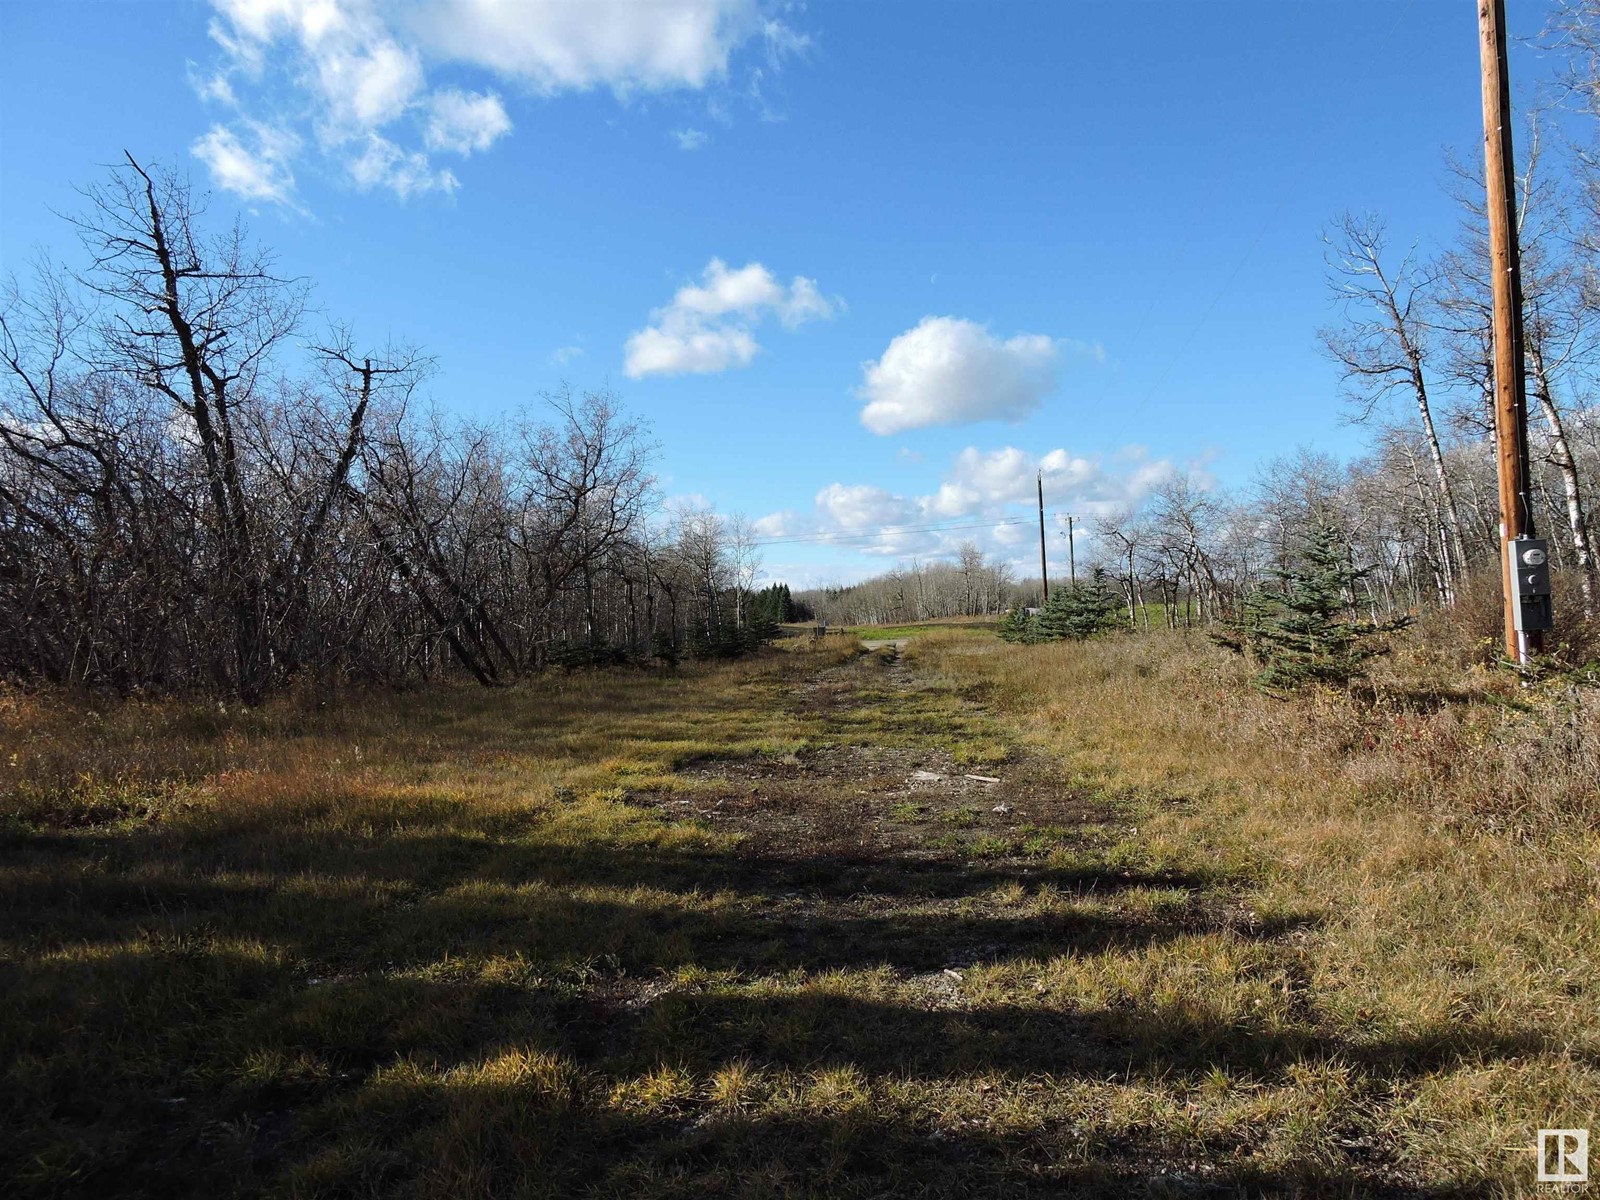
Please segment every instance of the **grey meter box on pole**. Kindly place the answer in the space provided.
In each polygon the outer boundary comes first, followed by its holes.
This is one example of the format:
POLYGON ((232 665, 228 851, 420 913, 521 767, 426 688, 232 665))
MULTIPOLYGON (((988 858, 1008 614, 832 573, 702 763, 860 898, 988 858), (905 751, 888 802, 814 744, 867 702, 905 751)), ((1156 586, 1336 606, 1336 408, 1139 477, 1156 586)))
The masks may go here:
POLYGON ((1517 602, 1514 607, 1515 629, 1526 632, 1550 630, 1554 628, 1550 572, 1548 561, 1548 543, 1545 539, 1523 537, 1510 540, 1507 544, 1510 577, 1513 582, 1517 602))

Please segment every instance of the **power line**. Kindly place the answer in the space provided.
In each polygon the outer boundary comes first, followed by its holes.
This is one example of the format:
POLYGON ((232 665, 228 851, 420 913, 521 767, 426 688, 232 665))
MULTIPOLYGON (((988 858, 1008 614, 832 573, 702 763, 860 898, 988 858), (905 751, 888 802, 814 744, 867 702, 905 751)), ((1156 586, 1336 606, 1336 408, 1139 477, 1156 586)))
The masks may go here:
MULTIPOLYGON (((1154 383, 1131 408, 1128 415, 1143 416, 1152 399, 1165 383, 1179 361, 1185 355, 1200 331, 1210 318, 1223 296, 1231 292, 1234 283, 1246 264, 1252 257, 1283 208, 1288 196, 1281 194, 1269 215, 1259 223, 1247 247, 1235 260, 1226 281, 1212 297, 1198 320, 1193 324, 1179 349, 1169 359, 1154 383)), ((1389 31, 1389 40, 1405 18, 1412 12, 1415 0, 1406 0, 1405 5, 1395 4, 1396 19, 1389 31)), ((1140 321, 1136 337, 1142 334, 1156 302, 1153 298, 1151 304, 1140 321)), ((1170 258, 1165 278, 1170 277, 1176 261, 1170 258)))
POLYGON ((1204 311, 1191 327, 1181 346, 1171 355, 1161 373, 1143 396, 1132 408, 1131 413, 1142 414, 1148 407, 1149 403, 1169 377, 1173 369, 1184 356, 1202 328, 1210 318, 1223 296, 1231 292, 1234 283, 1245 265, 1252 256, 1283 207, 1286 197, 1280 197, 1270 214, 1260 222, 1247 248, 1236 258, 1231 271, 1223 285, 1212 296, 1204 311))

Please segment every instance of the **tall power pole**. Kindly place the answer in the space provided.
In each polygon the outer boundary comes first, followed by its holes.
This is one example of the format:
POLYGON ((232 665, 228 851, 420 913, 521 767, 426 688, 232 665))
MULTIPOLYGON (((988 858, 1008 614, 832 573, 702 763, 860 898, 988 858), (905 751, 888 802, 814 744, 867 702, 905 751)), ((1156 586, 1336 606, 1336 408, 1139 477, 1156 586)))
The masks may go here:
POLYGON ((1074 518, 1073 514, 1068 514, 1067 519, 1068 526, 1067 533, 1069 545, 1069 574, 1072 585, 1076 585, 1074 526, 1074 518))
POLYGON ((1501 555, 1505 596, 1504 625, 1507 656, 1521 664, 1544 647, 1542 631, 1519 632, 1516 627, 1517 591, 1508 544, 1513 539, 1533 535, 1533 508, 1530 502, 1524 355, 1523 304, 1518 240, 1504 0, 1478 0, 1488 219, 1492 275, 1496 437, 1502 536, 1501 555))
POLYGON ((1046 541, 1042 484, 1042 471, 1037 474, 1041 575, 1044 601, 1048 602, 1048 580, 1046 558, 1046 541))

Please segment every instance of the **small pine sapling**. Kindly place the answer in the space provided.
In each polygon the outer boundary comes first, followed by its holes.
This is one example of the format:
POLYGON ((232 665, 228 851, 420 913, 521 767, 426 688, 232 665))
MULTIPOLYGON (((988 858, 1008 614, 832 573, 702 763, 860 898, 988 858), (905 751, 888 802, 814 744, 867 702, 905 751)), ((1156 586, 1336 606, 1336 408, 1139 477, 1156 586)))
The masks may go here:
POLYGON ((1217 640, 1249 655, 1262 666, 1255 683, 1266 691, 1285 692, 1320 683, 1340 687, 1365 674, 1367 660, 1382 651, 1374 638, 1404 626, 1406 618, 1378 624, 1357 620, 1352 612, 1356 586, 1366 573, 1354 567, 1346 542, 1331 524, 1320 524, 1312 529, 1296 566, 1275 572, 1276 586, 1257 589, 1246 602, 1242 614, 1217 640))

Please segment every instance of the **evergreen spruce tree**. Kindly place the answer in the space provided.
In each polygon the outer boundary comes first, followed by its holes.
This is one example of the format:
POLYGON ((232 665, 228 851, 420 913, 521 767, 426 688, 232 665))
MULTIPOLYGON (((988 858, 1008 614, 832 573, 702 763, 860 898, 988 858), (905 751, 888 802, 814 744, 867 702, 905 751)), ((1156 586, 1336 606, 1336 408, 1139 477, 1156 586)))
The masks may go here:
POLYGON ((1120 603, 1101 567, 1095 567, 1089 583, 1057 588, 1036 619, 1038 640, 1085 640, 1116 625, 1120 603))
POLYGON ((686 646, 689 656, 696 659, 735 658, 754 652, 775 638, 779 634, 778 622, 774 619, 775 605, 781 605, 782 593, 774 588, 753 594, 746 602, 743 623, 737 619, 735 601, 731 591, 722 594, 714 616, 692 622, 687 631, 686 646))
POLYGON ((1042 641, 1063 640, 1067 635, 1066 631, 1070 622, 1073 603, 1071 595, 1075 588, 1058 586, 1033 619, 1035 639, 1042 641))
POLYGON ((794 622, 798 619, 798 609, 787 584, 774 584, 750 595, 748 603, 749 610, 755 622, 774 624, 794 622))
POLYGON ((1031 641, 1031 618, 1027 613, 1019 599, 1000 619, 997 632, 1001 639, 1013 643, 1031 641))
POLYGON ((1297 567, 1277 572, 1278 587, 1259 590, 1249 598, 1241 617, 1224 641, 1248 652, 1263 665, 1256 684, 1271 691, 1289 691, 1314 683, 1341 685, 1364 674, 1366 661, 1380 650, 1370 642, 1375 634, 1390 632, 1406 623, 1405 619, 1378 625, 1357 622, 1350 611, 1354 588, 1366 572, 1353 568, 1345 541, 1332 525, 1320 524, 1311 530, 1297 567))
POLYGON ((749 653, 775 639, 779 633, 779 621, 771 607, 752 611, 743 628, 743 651, 749 653))

